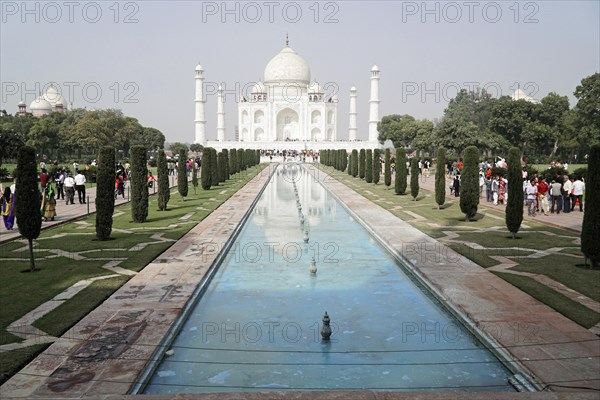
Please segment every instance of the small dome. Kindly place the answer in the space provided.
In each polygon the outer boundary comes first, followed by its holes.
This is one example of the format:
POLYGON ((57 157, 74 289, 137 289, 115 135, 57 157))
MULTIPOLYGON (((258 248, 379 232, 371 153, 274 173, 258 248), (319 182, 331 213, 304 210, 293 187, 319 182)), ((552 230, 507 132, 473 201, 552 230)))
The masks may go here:
POLYGON ((355 86, 352 86, 350 89, 351 92, 356 92, 357 90, 355 86))
POLYGON ((202 66, 199 64, 198 64, 195 69, 195 71, 204 71, 202 66))
POLYGON ((45 99, 41 96, 31 102, 30 107, 31 110, 50 111, 52 110, 52 105, 45 99))
POLYGON ((22 106, 26 105, 26 104, 22 99, 20 102, 19 100, 18 106, 22 106))
POLYGON ((371 70, 373 72, 375 72, 380 71, 377 65, 374 65, 371 70))
POLYGON ((323 93, 321 86, 315 80, 309 87, 309 93, 314 94, 319 94, 323 93))
POLYGON ((254 94, 261 94, 266 93, 266 89, 264 84, 263 83, 259 81, 252 87, 251 93, 254 94))
POLYGON ((304 59, 297 54, 294 50, 289 47, 285 47, 274 57, 269 62, 265 68, 264 75, 265 82, 269 83, 274 82, 294 82, 306 85, 310 82, 310 68, 304 59))

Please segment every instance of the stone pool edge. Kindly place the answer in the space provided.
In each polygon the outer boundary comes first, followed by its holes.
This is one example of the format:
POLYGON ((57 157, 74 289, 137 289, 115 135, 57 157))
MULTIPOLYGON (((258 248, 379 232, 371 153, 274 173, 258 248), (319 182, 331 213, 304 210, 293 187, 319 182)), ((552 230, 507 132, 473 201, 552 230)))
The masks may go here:
POLYGON ((120 288, 109 298, 86 316, 37 357, 0 387, 0 398, 101 398, 116 394, 126 396, 138 381, 140 375, 157 354, 165 338, 214 262, 220 255, 268 183, 277 167, 276 163, 268 165, 246 184, 168 249, 120 288))
MULTIPOLYGON (((592 387, 600 391, 600 361, 600 338, 567 318, 441 243, 418 230, 375 203, 364 197, 318 168, 308 165, 307 170, 368 230, 391 252, 406 263, 409 271, 441 300, 462 320, 468 322, 475 334, 489 343, 498 343, 500 348, 491 350, 501 356, 505 349, 517 363, 516 370, 523 369, 534 376, 526 376, 540 389, 552 382, 569 386, 592 387)), ((553 386, 553 390, 575 390, 553 386)))

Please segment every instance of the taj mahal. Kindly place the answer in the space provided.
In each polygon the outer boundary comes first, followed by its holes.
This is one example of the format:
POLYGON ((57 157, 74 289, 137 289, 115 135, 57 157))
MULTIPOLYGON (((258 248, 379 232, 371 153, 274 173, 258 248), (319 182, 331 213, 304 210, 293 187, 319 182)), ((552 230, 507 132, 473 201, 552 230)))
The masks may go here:
POLYGON ((268 62, 264 70, 263 79, 253 84, 249 92, 240 94, 238 105, 238 124, 236 140, 225 141, 225 132, 224 91, 220 86, 217 92, 217 119, 216 140, 208 140, 206 132, 204 69, 199 63, 195 69, 195 142, 219 150, 226 148, 240 148, 270 150, 301 150, 340 149, 344 148, 348 150, 379 146, 377 127, 379 120, 379 68, 375 65, 371 68, 368 131, 368 141, 357 140, 357 113, 356 109, 357 91, 355 87, 351 87, 349 91, 350 100, 348 114, 348 135, 338 133, 338 98, 336 94, 327 94, 325 88, 315 81, 311 82, 311 72, 308 63, 295 51, 289 45, 287 38, 285 47, 268 62))

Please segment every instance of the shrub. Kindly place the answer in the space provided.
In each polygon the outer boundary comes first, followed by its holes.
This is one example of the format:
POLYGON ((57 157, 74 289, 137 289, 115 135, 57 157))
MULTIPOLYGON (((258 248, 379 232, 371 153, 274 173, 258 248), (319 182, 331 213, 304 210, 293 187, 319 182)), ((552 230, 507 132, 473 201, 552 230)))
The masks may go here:
POLYGON ((380 180, 381 174, 381 160, 380 149, 377 148, 373 150, 373 183, 377 185, 380 180))
POLYGON ((416 157, 414 157, 411 161, 411 177, 410 181, 411 195, 413 198, 415 202, 417 198, 419 193, 419 174, 418 161, 416 157))
POLYGON ((407 178, 406 157, 405 148, 396 148, 396 162, 395 185, 395 193, 399 195, 404 195, 406 191, 407 185, 407 178))
POLYGON ((508 159, 508 189, 508 196, 505 217, 505 221, 508 231, 511 232, 513 239, 515 238, 517 233, 520 228, 523 218, 523 206, 524 196, 522 188, 523 184, 522 171, 520 157, 520 148, 514 147, 509 150, 508 159), (518 188, 517 190, 513 190, 513 188, 518 188))
POLYGON ((217 162, 218 176, 219 182, 225 182, 226 180, 226 175, 225 158, 224 154, 220 151, 217 156, 217 162))
MULTIPOLYGON (((229 164, 230 174, 232 175, 237 173, 238 172, 237 167, 237 151, 234 147, 230 152, 229 164)), ((203 150, 203 163, 204 161, 204 152, 203 150)))
POLYGON ((596 144, 591 146, 588 158, 588 176, 586 182, 584 207, 584 213, 581 236, 581 250, 585 257, 591 259, 592 268, 596 269, 600 267, 600 247, 598 239, 600 236, 600 144, 596 144))
POLYGON ((210 148, 210 166, 211 186, 219 186, 219 181, 218 162, 216 149, 212 148, 210 148))
POLYGON ((167 210, 167 205, 170 199, 170 188, 169 181, 168 168, 167 161, 165 155, 164 150, 160 149, 158 153, 157 165, 157 169, 158 201, 158 207, 161 212, 167 210))
POLYGON ((368 184, 373 182, 373 153, 372 149, 367 149, 366 151, 365 164, 365 180, 368 184))
POLYGON ((351 163, 351 172, 352 176, 356 178, 358 175, 358 171, 359 167, 358 162, 358 150, 354 149, 351 154, 351 158, 352 162, 351 163))
POLYGON ((96 198, 95 202, 96 206, 96 217, 95 221, 96 229, 96 238, 101 241, 108 240, 110 237, 112 229, 115 197, 115 149, 111 146, 105 146, 100 149, 97 161, 97 179, 96 198))
POLYGON ((229 154, 228 149, 223 149, 222 151, 224 158, 225 177, 225 181, 229 179, 231 175, 230 170, 230 165, 229 154))
MULTIPOLYGON (((211 148, 205 146, 202 151, 201 179, 201 185, 204 190, 209 190, 211 186, 212 181, 211 172, 210 168, 211 148)), ((235 157, 235 149, 232 149, 232 157, 235 157)))
POLYGON ((439 148, 437 152, 435 183, 435 198, 438 205, 438 211, 440 208, 440 206, 444 205, 446 196, 446 191, 445 168, 446 163, 445 154, 445 149, 439 148))
POLYGON ((130 181, 131 189, 131 211, 133 222, 142 223, 146 221, 148 214, 148 194, 147 177, 146 150, 144 146, 133 146, 131 149, 131 177, 130 181))
POLYGON ((390 149, 386 147, 384 154, 384 183, 387 187, 391 186, 391 158, 390 149))
POLYGON ((360 180, 365 178, 366 168, 366 153, 365 149, 361 149, 359 153, 358 172, 360 180))
POLYGON ((35 271, 35 260, 33 250, 33 240, 37 238, 41 231, 42 218, 40 210, 41 203, 40 198, 40 192, 38 186, 38 181, 36 157, 36 152, 34 148, 29 146, 23 146, 18 150, 17 163, 17 177, 15 195, 15 215, 19 233, 28 240, 29 248, 30 271, 35 271))
POLYGON ((186 196, 187 198, 188 192, 188 179, 186 163, 187 163, 187 153, 186 149, 180 149, 178 165, 178 191, 184 201, 186 196))
POLYGON ((460 197, 460 206, 461 210, 465 215, 466 221, 472 220, 475 216, 477 212, 479 201, 479 167, 478 169, 479 152, 478 148, 474 146, 469 146, 464 150, 463 161, 463 169, 461 174, 460 197))

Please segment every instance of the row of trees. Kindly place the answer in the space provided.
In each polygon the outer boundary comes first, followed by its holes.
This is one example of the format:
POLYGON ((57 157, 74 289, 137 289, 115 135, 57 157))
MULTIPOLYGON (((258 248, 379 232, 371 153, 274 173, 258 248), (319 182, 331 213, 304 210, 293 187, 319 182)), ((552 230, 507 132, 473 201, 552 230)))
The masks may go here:
POLYGON ((164 147, 165 137, 161 132, 154 128, 142 126, 135 118, 126 116, 119 110, 110 109, 89 111, 84 109, 76 109, 63 113, 54 112, 41 117, 35 117, 31 114, 19 115, 0 114, 0 167, 4 160, 13 158, 19 148, 25 145, 35 148, 36 154, 44 154, 50 159, 55 159, 63 161, 69 158, 81 159, 82 154, 97 154, 97 150, 108 143, 124 157, 128 157, 132 147, 138 145, 143 146, 146 151, 156 151, 164 147))
POLYGON ((493 154, 505 155, 512 146, 519 146, 522 157, 527 154, 530 162, 546 162, 548 158, 560 158, 564 160, 582 162, 589 151, 592 144, 600 142, 600 72, 581 80, 574 93, 578 101, 574 108, 570 108, 568 97, 552 93, 548 94, 537 104, 523 99, 517 100, 504 96, 496 99, 484 90, 467 91, 462 89, 449 103, 441 120, 418 120, 409 115, 390 115, 383 117, 378 126, 380 143, 390 139, 396 147, 402 147, 410 151, 424 151, 433 154, 435 149, 442 147, 448 151, 450 155, 457 157, 467 146, 476 146, 489 156, 493 154))
MULTIPOLYGON (((42 218, 40 211, 41 196, 38 185, 37 172, 36 149, 30 146, 22 146, 18 151, 16 192, 20 196, 14 205, 19 233, 29 241, 30 270, 35 271, 35 261, 33 251, 33 240, 37 238, 41 232, 42 218)), ((115 201, 115 148, 111 146, 102 146, 97 154, 96 203, 96 240, 108 240, 111 236, 115 201)), ((204 148, 203 152, 202 165, 202 185, 205 190, 229 179, 231 175, 245 170, 260 163, 260 152, 255 150, 241 149, 224 150, 218 154, 214 148, 204 148)), ((149 199, 148 184, 147 153, 145 146, 138 145, 131 148, 131 173, 130 177, 131 195, 131 214, 133 222, 142 223, 147 220, 149 199)), ((169 177, 165 153, 162 149, 158 151, 158 182, 158 211, 165 211, 170 198, 169 177)), ((188 173, 186 166, 187 152, 181 148, 178 175, 178 191, 184 200, 188 193, 188 173)), ((196 173, 195 167, 192 173, 196 173)))

